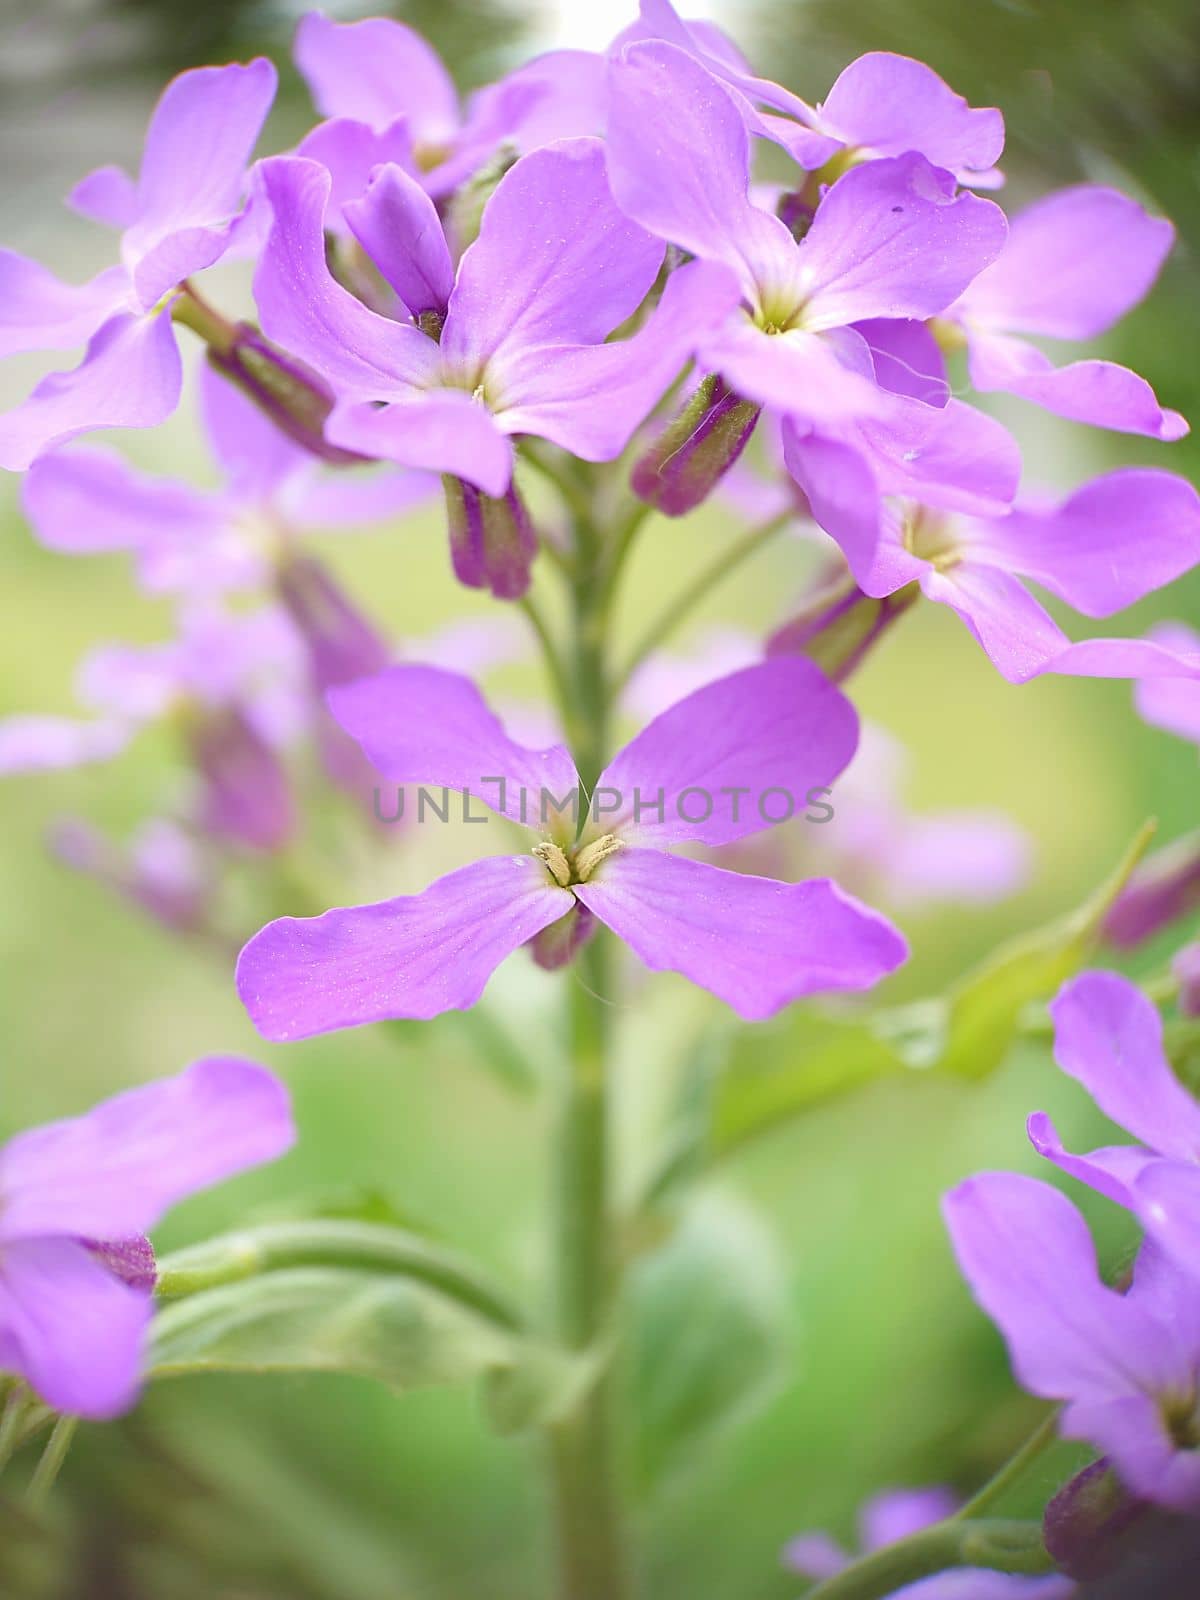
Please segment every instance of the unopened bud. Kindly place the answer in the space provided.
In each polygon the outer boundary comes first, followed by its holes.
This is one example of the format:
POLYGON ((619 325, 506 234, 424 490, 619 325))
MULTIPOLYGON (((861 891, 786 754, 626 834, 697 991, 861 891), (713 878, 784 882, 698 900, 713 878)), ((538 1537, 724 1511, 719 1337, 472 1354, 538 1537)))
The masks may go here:
POLYGON ((389 664, 390 652, 384 641, 322 563, 310 556, 288 555, 280 565, 275 578, 279 596, 306 644, 314 687, 320 692, 380 672, 389 664))
POLYGON ((279 756, 239 710, 227 709, 201 712, 185 726, 190 753, 204 783, 201 822, 208 834, 234 841, 252 849, 268 851, 280 848, 292 834, 295 820, 287 775, 279 756))
POLYGON ((577 901, 569 912, 536 935, 528 942, 530 951, 536 964, 545 970, 554 971, 568 964, 596 930, 596 921, 589 909, 577 901))
POLYGON ((682 515, 701 504, 742 453, 754 429, 761 409, 756 403, 739 398, 717 375, 708 375, 701 383, 682 410, 633 470, 631 484, 638 497, 670 517, 682 515))
POLYGON ((818 592, 802 612, 775 632, 766 643, 767 656, 801 655, 813 660, 835 684, 844 682, 860 665, 885 632, 915 603, 919 593, 915 583, 880 599, 866 595, 852 580, 844 579, 818 592))
POLYGON ((1124 1554, 1126 1533, 1150 1510, 1146 1503, 1133 1497, 1121 1484, 1105 1457, 1083 1469, 1057 1493, 1046 1508, 1043 1530, 1046 1549, 1068 1575, 1081 1581, 1101 1577, 1119 1563, 1124 1554))
POLYGON ((462 479, 446 476, 444 482, 453 569, 460 582, 472 588, 486 588, 498 599, 518 599, 528 590, 532 563, 537 551, 537 538, 523 502, 512 484, 503 497, 490 497, 462 479))
POLYGON ((1189 913, 1200 904, 1200 834, 1199 830, 1182 837, 1152 855, 1136 869, 1110 909, 1103 925, 1104 936, 1109 943, 1121 949, 1131 948, 1152 937, 1189 913))

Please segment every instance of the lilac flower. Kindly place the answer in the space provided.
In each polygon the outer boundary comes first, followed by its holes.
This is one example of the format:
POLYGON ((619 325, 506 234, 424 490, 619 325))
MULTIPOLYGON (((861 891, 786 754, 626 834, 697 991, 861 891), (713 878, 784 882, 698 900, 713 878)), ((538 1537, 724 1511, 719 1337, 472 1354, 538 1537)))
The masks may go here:
POLYGON ((1148 1203, 1140 1180, 1150 1168, 1187 1166, 1200 1178, 1200 1106, 1177 1078, 1164 1051, 1162 1019, 1156 1007, 1136 985, 1114 972, 1090 971, 1066 984, 1050 1006, 1055 1029, 1054 1058, 1061 1069, 1081 1083, 1104 1114, 1139 1140, 1140 1144, 1106 1147, 1082 1156, 1067 1153, 1050 1118, 1040 1111, 1029 1119, 1029 1134, 1037 1152, 1079 1180, 1132 1210, 1152 1232, 1160 1233, 1165 1221, 1156 1206, 1148 1203))
POLYGON ((413 174, 432 197, 446 196, 502 149, 525 154, 557 139, 602 132, 604 116, 603 58, 582 50, 557 50, 536 58, 473 96, 463 116, 455 84, 428 41, 400 22, 380 17, 339 25, 317 11, 303 17, 295 37, 294 60, 326 122, 311 133, 299 152, 328 165, 339 175, 334 185, 337 204, 363 190, 372 167, 393 161, 413 174))
POLYGON ((175 932, 196 933, 209 930, 214 885, 210 863, 206 861, 198 841, 174 819, 159 816, 140 826, 124 849, 115 846, 103 834, 81 819, 67 819, 52 829, 49 841, 54 854, 66 865, 101 882, 163 926, 175 932))
POLYGON ((579 776, 563 746, 535 751, 512 742, 469 680, 434 668, 406 666, 330 694, 333 713, 389 781, 447 785, 544 834, 530 854, 485 859, 443 878, 419 895, 272 923, 247 944, 238 966, 238 991, 263 1036, 284 1040, 394 1017, 426 1018, 475 1004, 498 963, 520 945, 584 912, 610 927, 651 970, 675 970, 716 994, 747 1019, 764 1017, 805 994, 868 988, 905 959, 905 943, 889 924, 823 879, 792 885, 733 873, 664 852, 673 842, 727 843, 757 831, 780 817, 784 800, 831 782, 853 753, 858 727, 850 704, 806 661, 763 663, 702 689, 654 720, 600 774, 585 818, 578 815, 579 776))
MULTIPOLYGON (((628 46, 610 66, 611 107, 607 147, 612 190, 622 210, 651 231, 704 261, 726 265, 738 277, 742 302, 713 327, 697 327, 691 350, 703 371, 719 375, 729 393, 799 420, 801 432, 823 438, 828 428, 856 430, 852 439, 834 437, 838 455, 860 451, 908 454, 938 422, 939 409, 880 385, 869 342, 854 325, 879 319, 927 319, 945 310, 1001 250, 1006 232, 1005 216, 993 203, 955 190, 954 179, 913 152, 854 167, 827 190, 800 242, 780 218, 758 208, 750 196, 750 145, 743 117, 729 91, 692 57, 671 44, 641 43, 628 46)), ((670 471, 678 477, 692 462, 675 450, 670 471)))
MULTIPOLYGON (((943 1572, 904 1586, 890 1595, 888 1600, 1066 1600, 1076 1592, 1074 1583, 1061 1576, 1031 1577, 970 1568, 943 1572)), ((885 1491, 864 1504, 859 1518, 860 1548, 863 1554, 878 1550, 951 1517, 959 1506, 955 1497, 943 1488, 885 1491)), ((783 1555, 786 1567, 818 1582, 836 1576, 851 1564, 853 1557, 836 1541, 824 1533, 808 1533, 791 1540, 783 1555)))
POLYGON ((138 181, 113 166, 96 170, 75 187, 69 202, 86 216, 121 230, 121 263, 80 287, 65 284, 35 262, 7 251, 0 253, 0 356, 22 350, 65 349, 87 340, 86 355, 75 369, 46 376, 24 403, 0 416, 0 467, 20 472, 45 450, 96 428, 156 426, 176 408, 183 375, 169 308, 175 290, 188 276, 217 263, 236 241, 246 167, 275 93, 276 73, 270 62, 260 58, 247 65, 197 69, 180 75, 166 88, 150 121, 138 181))
MULTIPOLYGON (((926 599, 947 606, 960 617, 1004 678, 1019 683, 1045 672, 1102 677, 1197 676, 1200 655, 1183 651, 1175 639, 1094 639, 1073 643, 1022 581, 1031 580, 1087 617, 1109 617, 1194 567, 1200 559, 1200 494, 1184 479, 1157 469, 1124 468, 1100 475, 1057 504, 1020 503, 1004 515, 956 514, 944 504, 951 496, 924 488, 911 497, 895 491, 880 502, 880 483, 863 461, 857 477, 833 460, 823 483, 806 470, 803 478, 815 516, 841 546, 859 586, 869 596, 887 596, 915 582, 926 599)), ((978 474, 987 471, 983 458, 969 454, 979 441, 974 427, 946 408, 940 448, 978 474)), ((785 428, 785 451, 792 452, 793 440, 785 428)))
POLYGON ((485 210, 480 233, 455 270, 431 201, 397 165, 378 170, 364 199, 350 208, 357 237, 398 297, 397 321, 369 309, 334 281, 325 263, 323 225, 331 184, 325 168, 300 158, 274 158, 260 169, 275 221, 254 284, 264 330, 327 379, 339 398, 325 426, 327 440, 348 450, 441 472, 456 480, 459 515, 452 532, 452 554, 459 579, 507 598, 524 592, 532 553, 532 532, 511 490, 514 434, 533 434, 590 461, 614 459, 678 370, 696 331, 724 313, 737 291, 724 269, 697 262, 671 275, 655 314, 627 340, 603 341, 639 307, 658 274, 664 247, 618 211, 608 190, 600 141, 575 138, 524 156, 502 179, 485 210))
POLYGON ((1196 1398, 1200 1382, 1200 1274, 1179 1267, 1150 1239, 1141 1246, 1128 1292, 1121 1294, 1101 1281, 1093 1243, 1083 1218, 1067 1198, 1048 1184, 1022 1175, 992 1172, 971 1178, 945 1196, 944 1213, 959 1264, 981 1306, 1003 1332, 1018 1380, 1032 1393, 1065 1403, 1058 1426, 1064 1437, 1087 1440, 1110 1459, 1118 1475, 1135 1494, 1162 1506, 1189 1513, 1200 1511, 1200 1431, 1196 1398))
POLYGON ((348 469, 329 471, 273 424, 234 386, 205 365, 200 372, 201 417, 206 441, 223 480, 217 490, 199 490, 180 480, 142 473, 113 451, 84 445, 45 455, 31 467, 22 485, 22 507, 35 535, 50 549, 76 555, 128 550, 136 559, 140 580, 148 590, 187 593, 254 587, 270 578, 303 548, 303 535, 318 529, 344 530, 382 522, 410 509, 435 490, 436 480, 417 471, 362 475, 348 469))
POLYGON ((967 338, 971 383, 982 392, 1009 391, 1071 420, 1176 441, 1189 431, 1185 418, 1160 406, 1149 384, 1130 370, 1106 360, 1084 359, 1060 368, 1024 335, 1071 341, 1090 340, 1106 332, 1147 294, 1172 246, 1175 231, 1166 219, 1149 217, 1135 201, 1108 187, 1081 185, 1050 194, 1013 218, 1003 254, 975 279, 945 316, 967 338))
POLYGON ((97 714, 89 720, 19 714, 0 721, 0 776, 59 769, 110 759, 122 751, 143 727, 166 718, 175 721, 201 783, 198 825, 207 832, 253 849, 277 849, 290 835, 295 823, 289 785, 280 752, 307 720, 299 639, 282 614, 270 609, 233 617, 207 607, 185 609, 178 638, 156 646, 102 646, 84 659, 77 686, 78 698, 97 714))
MULTIPOLYGON (((1185 677, 1138 682, 1134 691, 1136 711, 1149 724, 1200 746, 1200 685, 1185 677)), ((1147 634, 1149 639, 1166 650, 1183 656, 1200 655, 1200 634, 1183 623, 1167 622, 1152 627, 1147 634)))
MULTIPOLYGON (((914 908, 940 902, 985 905, 1017 892, 1029 878, 1030 842, 1026 834, 1002 813, 979 809, 912 815, 902 801, 909 767, 903 746, 880 726, 863 724, 857 753, 836 789, 836 828, 806 828, 803 850, 804 866, 828 872, 854 893, 898 907, 914 908)), ((627 687, 625 702, 642 716, 655 716, 686 694, 761 657, 761 646, 735 630, 711 629, 703 635, 694 654, 683 658, 656 651, 639 669, 627 687)))
POLYGON ((104 1420, 128 1409, 137 1397, 152 1306, 153 1259, 143 1235, 179 1200, 249 1168, 274 1160, 291 1147, 295 1137, 287 1091, 265 1068, 237 1057, 208 1057, 179 1075, 128 1091, 101 1104, 85 1115, 18 1134, 0 1150, 0 1368, 26 1380, 46 1403, 60 1411, 104 1420))
POLYGON ((682 20, 668 0, 641 0, 640 18, 614 41, 613 54, 638 39, 660 39, 685 51, 734 92, 749 131, 778 143, 802 168, 813 171, 835 161, 845 163, 917 152, 932 164, 955 173, 961 182, 994 188, 1002 180, 994 168, 1004 146, 1004 123, 998 109, 973 109, 922 62, 889 52, 871 52, 850 63, 840 74, 823 103, 814 108, 781 86, 757 77, 731 40, 710 23, 682 20))

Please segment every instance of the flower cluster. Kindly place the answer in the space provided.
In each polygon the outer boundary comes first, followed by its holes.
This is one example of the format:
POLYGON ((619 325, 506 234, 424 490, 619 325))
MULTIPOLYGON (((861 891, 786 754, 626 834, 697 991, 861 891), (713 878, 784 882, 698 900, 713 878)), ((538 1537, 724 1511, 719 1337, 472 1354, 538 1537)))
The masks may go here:
MULTIPOLYGON (((498 966, 522 947, 543 970, 589 963, 613 935, 651 972, 673 971, 753 1022, 803 998, 870 991, 907 959, 904 936, 825 873, 898 902, 995 899, 1022 880, 1025 841, 1003 818, 966 812, 908 820, 894 797, 900 760, 884 733, 861 740, 847 680, 889 631, 930 601, 955 611, 1001 676, 1015 685, 1045 673, 1132 679, 1146 720, 1200 739, 1200 638, 1184 629, 1072 641, 1033 589, 1092 619, 1110 618, 1200 564, 1200 494, 1161 466, 1120 468, 1052 496, 1025 485, 1016 439, 970 396, 1006 392, 1069 421, 1170 443, 1188 428, 1139 375, 1108 360, 1043 351, 1100 337, 1149 292, 1172 245, 1172 227, 1108 185, 1077 184, 1008 217, 997 201, 1005 130, 998 110, 971 107, 919 61, 877 52, 850 64, 817 107, 756 74, 727 37, 645 0, 607 52, 553 51, 461 103, 443 63, 402 23, 303 18, 294 54, 320 118, 294 149, 255 158, 277 79, 267 60, 184 72, 151 115, 138 177, 105 166, 79 182, 68 203, 119 234, 118 262, 79 286, 12 252, 0 252, 0 352, 84 350, 0 419, 0 468, 24 473, 23 510, 38 541, 71 557, 125 554, 142 589, 173 607, 175 636, 154 645, 107 644, 87 656, 76 686, 86 717, 23 715, 0 721, 0 774, 46 772, 113 759, 155 724, 174 734, 189 781, 122 849, 74 819, 54 830, 56 852, 178 931, 216 933, 217 868, 240 863, 260 893, 235 988, 258 1031, 272 1041, 474 1007, 498 966), (529 623, 557 700, 547 740, 513 738, 472 677, 515 652, 509 625, 464 625, 413 648, 355 603, 319 552, 316 534, 389 525, 442 493, 453 577, 529 623), (379 783, 438 786, 526 834, 519 852, 477 859, 413 894, 336 907, 296 866, 312 799, 341 801, 374 851, 379 783), (763 515, 710 575, 699 570, 642 648, 618 664, 613 637, 625 557, 654 514, 679 518, 717 494, 763 515), (811 582, 764 640, 724 640, 695 672, 660 653, 666 631, 730 568, 782 529, 798 530, 796 572, 811 582), (205 354, 195 381, 216 487, 141 472, 86 434, 160 425, 180 404, 191 337, 205 354), (807 847, 800 881, 760 840, 773 825, 828 800, 848 769, 852 785, 816 816, 843 828, 834 845, 807 847), (253 305, 227 315, 200 276, 228 260, 251 265, 253 305), (730 848, 737 867, 771 864, 770 875, 718 866, 689 851, 730 848), (623 747, 612 733, 619 709, 645 718, 623 747), (755 153, 767 143, 780 181, 755 182, 755 153)), ((1029 1125, 1039 1154, 1130 1210, 1146 1233, 1128 1289, 1102 1283, 1086 1226, 1061 1192, 1025 1176, 982 1174, 949 1195, 946 1212, 963 1271, 1004 1332, 1025 1385, 1064 1404, 1063 1432, 1095 1443, 1137 1496, 1200 1512, 1200 1113, 1167 1064, 1156 1008, 1124 979, 1091 972, 1055 1003, 1058 1062, 1142 1143, 1073 1156, 1044 1116, 1029 1125)), ((286 1096, 262 1067, 217 1056, 71 1122, 17 1136, 0 1154, 0 1364, 59 1409, 106 1417, 132 1403, 141 1374, 154 1271, 145 1232, 176 1198, 283 1151, 293 1137, 286 1096)), ((1199 882, 1195 851, 1113 910, 1108 937, 1131 944, 1178 910, 1199 882)), ((1035 1572, 931 1576, 905 1595, 1066 1596, 1070 1580, 1035 1572)), ((868 1548, 947 1512, 929 1497, 874 1505, 863 1529, 868 1548)), ((598 1266, 609 1201, 590 1167, 576 1287, 598 1266)), ((569 1341, 589 1356, 611 1345, 606 1306, 571 1307, 569 1341)), ((808 1537, 790 1552, 796 1570, 832 1577, 845 1552, 808 1537)), ((1179 957, 1185 1011, 1200 1009, 1196 950, 1179 957)))

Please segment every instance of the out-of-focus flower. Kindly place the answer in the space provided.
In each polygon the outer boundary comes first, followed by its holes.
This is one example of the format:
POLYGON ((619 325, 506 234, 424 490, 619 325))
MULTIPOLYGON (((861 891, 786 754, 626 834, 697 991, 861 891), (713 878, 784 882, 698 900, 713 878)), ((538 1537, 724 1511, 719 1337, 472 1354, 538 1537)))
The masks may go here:
POLYGON ((189 276, 215 264, 238 242, 247 164, 276 91, 276 71, 268 60, 258 59, 247 64, 183 72, 165 90, 150 121, 137 181, 116 167, 98 168, 74 189, 69 204, 92 219, 121 230, 121 262, 80 287, 65 284, 39 264, 8 251, 0 252, 0 356, 23 350, 64 350, 87 340, 86 355, 75 369, 46 376, 23 404, 0 416, 0 467, 20 471, 46 451, 78 435, 99 428, 156 426, 175 409, 181 392, 182 368, 169 309, 176 290, 189 276))
MULTIPOLYGON (((1179 920, 1200 905, 1200 833, 1193 832, 1178 839, 1154 853, 1136 869, 1112 906, 1104 922, 1104 935, 1110 943, 1121 949, 1133 948, 1179 920)), ((1172 692, 1198 686, 1191 681, 1162 678, 1141 681, 1136 691, 1161 689, 1172 692)), ((1195 648, 1200 656, 1200 639, 1196 639, 1195 648)))
MULTIPOLYGON (((1072 1581, 1059 1575, 1036 1577, 1008 1574, 977 1568, 948 1570, 895 1590, 887 1600, 1066 1600, 1076 1592, 1072 1581)), ((893 1490, 880 1493, 864 1505, 859 1516, 859 1546, 864 1554, 883 1548, 952 1516, 959 1506, 956 1497, 942 1487, 913 1490, 893 1490)), ((853 1556, 826 1533, 808 1533, 791 1540, 783 1553, 786 1567, 817 1582, 836 1576, 852 1563, 853 1556)))
POLYGON ((19 1133, 0 1152, 0 1369, 24 1378, 46 1403, 63 1412, 104 1420, 128 1409, 137 1398, 149 1320, 155 1264, 145 1235, 178 1200, 245 1170, 274 1160, 292 1146, 295 1136, 287 1091, 265 1068, 235 1057, 208 1057, 178 1075, 117 1095, 83 1116, 19 1133))
POLYGON ((747 1019, 766 1016, 807 993, 869 988, 904 960, 907 947, 891 925, 824 879, 790 884, 732 873, 666 852, 671 843, 730 843, 780 820, 780 796, 790 803, 831 781, 851 757, 858 722, 849 703, 806 661, 761 663, 700 690, 652 722, 603 770, 582 818, 579 775, 563 746, 535 752, 512 742, 469 680, 431 668, 403 667, 330 694, 333 713, 384 776, 397 783, 430 783, 454 789, 545 835, 527 856, 490 857, 440 880, 420 895, 270 924, 245 947, 238 968, 238 990, 260 1033, 275 1039, 293 1038, 392 1017, 428 1017, 473 1005, 502 958, 583 907, 622 938, 651 970, 675 970, 716 994, 747 1019))
POLYGON ((304 654, 295 630, 281 612, 270 608, 233 616, 205 606, 184 609, 178 637, 164 644, 145 646, 111 645, 94 650, 83 662, 77 685, 78 699, 98 714, 92 721, 24 714, 0 720, 0 776, 60 769, 113 758, 147 725, 167 718, 175 722, 202 786, 196 822, 204 831, 253 849, 275 850, 291 835, 295 818, 281 751, 307 723, 310 713, 304 686, 304 654))
POLYGON ((163 816, 143 824, 123 850, 87 822, 74 818, 61 821, 51 830, 50 845, 54 855, 66 865, 101 882, 173 932, 194 933, 208 929, 214 886, 212 871, 196 838, 177 821, 163 816))
MULTIPOLYGON (((1151 725, 1200 745, 1200 685, 1190 678, 1171 678, 1140 682, 1135 687, 1135 706, 1140 716, 1151 725)), ((1177 621, 1154 625, 1146 636, 1163 649, 1181 656, 1200 655, 1200 633, 1177 621)))

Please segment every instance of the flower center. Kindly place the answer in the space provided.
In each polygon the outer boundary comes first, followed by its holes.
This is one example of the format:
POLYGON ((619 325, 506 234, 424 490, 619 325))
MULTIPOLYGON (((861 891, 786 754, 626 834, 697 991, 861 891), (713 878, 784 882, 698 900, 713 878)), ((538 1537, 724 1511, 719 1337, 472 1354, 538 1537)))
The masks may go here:
POLYGON ((596 838, 577 850, 569 853, 552 841, 541 842, 532 848, 532 854, 543 863, 556 883, 565 888, 577 883, 586 883, 600 864, 622 847, 623 842, 617 835, 609 833, 596 838))
POLYGON ((1200 1405, 1196 1391, 1174 1395, 1164 1395, 1160 1400, 1160 1411, 1166 1431, 1176 1448, 1191 1450, 1200 1448, 1200 1405))
POLYGON ((905 546, 911 553, 942 571, 954 566, 962 557, 952 520, 938 512, 922 506, 912 507, 904 520, 903 537, 905 546))

